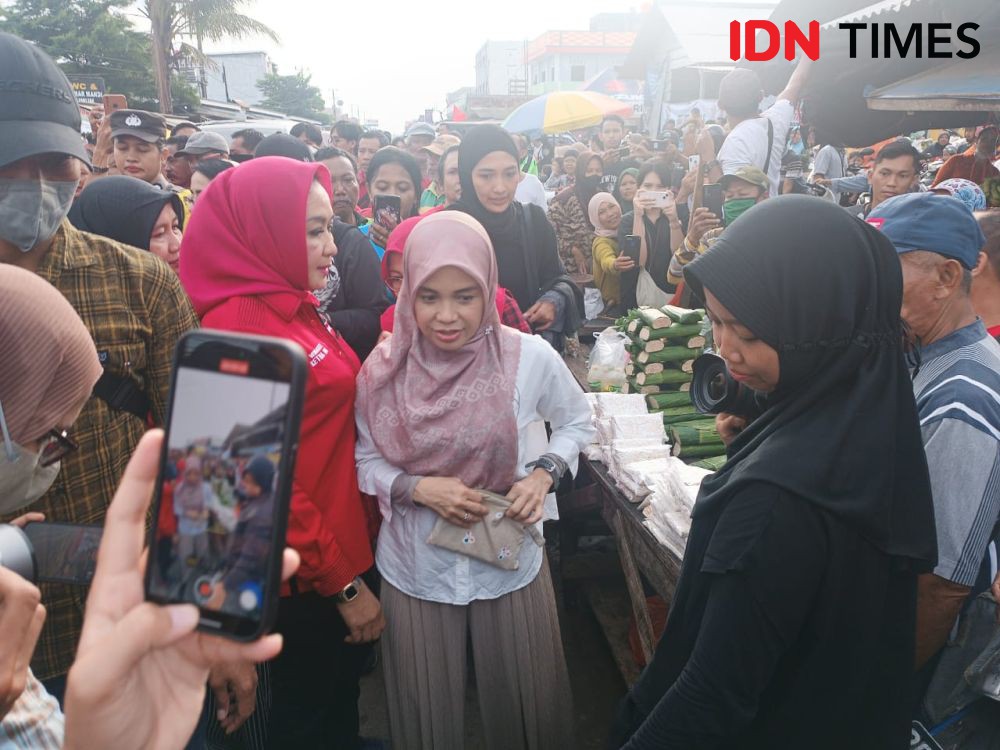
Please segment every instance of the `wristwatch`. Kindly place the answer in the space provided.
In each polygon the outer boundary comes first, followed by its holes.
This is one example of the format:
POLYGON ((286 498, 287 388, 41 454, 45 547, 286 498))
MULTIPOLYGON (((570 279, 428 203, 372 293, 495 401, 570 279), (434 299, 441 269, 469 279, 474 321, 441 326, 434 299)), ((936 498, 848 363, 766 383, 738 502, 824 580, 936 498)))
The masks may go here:
POLYGON ((551 491, 555 491, 561 478, 563 471, 552 459, 544 455, 537 460, 526 465, 528 470, 539 468, 548 473, 552 481, 551 491))
POLYGON ((360 577, 355 577, 352 581, 343 588, 340 592, 335 595, 338 602, 343 603, 348 603, 357 598, 360 594, 360 586, 362 582, 360 577))

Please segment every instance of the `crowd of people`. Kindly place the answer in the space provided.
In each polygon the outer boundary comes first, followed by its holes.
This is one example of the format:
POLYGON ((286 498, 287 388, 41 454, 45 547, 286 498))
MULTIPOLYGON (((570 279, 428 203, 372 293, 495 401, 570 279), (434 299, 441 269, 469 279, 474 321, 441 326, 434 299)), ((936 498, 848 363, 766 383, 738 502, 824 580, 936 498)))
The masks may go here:
MULTIPOLYGON (((819 130, 795 123, 811 66, 805 59, 768 108, 755 73, 737 68, 721 81, 718 123, 693 110, 687 121, 650 139, 611 114, 593 131, 557 144, 482 124, 457 132, 417 122, 400 139, 341 120, 326 133, 309 122, 267 137, 250 125, 228 137, 140 110, 91 111, 92 143, 80 137, 81 115, 67 78, 43 51, 0 33, 0 68, 25 85, 0 88, 0 507, 16 525, 43 519, 105 526, 97 573, 90 590, 52 582, 35 586, 0 568, 0 648, 0 742, 19 747, 376 748, 386 744, 360 735, 359 684, 379 642, 392 747, 462 749, 469 653, 488 747, 545 750, 574 742, 572 701, 541 523, 558 518, 555 491, 594 434, 588 404, 561 355, 588 316, 616 317, 639 305, 705 306, 716 346, 734 378, 756 391, 760 414, 718 417, 730 460, 702 485, 669 620, 654 657, 621 704, 609 737, 614 748, 805 747, 905 748, 921 697, 968 601, 994 585, 1000 482, 1000 218, 988 210, 980 183, 996 174, 997 127, 972 129, 959 149, 946 132, 923 152, 902 136, 852 154, 819 130), (142 602, 143 528, 157 473, 174 345, 197 326, 288 339, 303 348, 309 363, 275 634, 248 644, 198 633, 195 607, 142 602), (926 165, 955 151, 925 187, 926 165)), ((207 559, 234 558, 225 575, 241 575, 229 534, 264 545, 254 521, 273 501, 274 463, 264 455, 238 461, 186 445, 170 451, 160 490, 162 538, 147 564, 198 574, 207 559)), ((206 605, 224 607, 226 585, 206 605)))

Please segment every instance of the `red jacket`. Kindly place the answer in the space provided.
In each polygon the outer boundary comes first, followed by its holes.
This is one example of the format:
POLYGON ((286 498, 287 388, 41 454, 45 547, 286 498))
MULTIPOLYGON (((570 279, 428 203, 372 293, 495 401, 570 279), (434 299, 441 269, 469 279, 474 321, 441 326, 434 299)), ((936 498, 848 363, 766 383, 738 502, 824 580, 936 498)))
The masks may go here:
MULTIPOLYGON (((359 360, 342 338, 322 322, 315 308, 291 295, 271 295, 263 297, 234 297, 208 311, 202 320, 204 327, 282 337, 298 343, 306 353, 308 374, 286 543, 298 551, 302 561, 295 579, 300 590, 314 590, 325 597, 340 592, 354 577, 373 566, 372 544, 358 486, 355 464, 355 437, 354 406, 359 360)), ((289 592, 287 584, 281 589, 284 596, 289 592)))

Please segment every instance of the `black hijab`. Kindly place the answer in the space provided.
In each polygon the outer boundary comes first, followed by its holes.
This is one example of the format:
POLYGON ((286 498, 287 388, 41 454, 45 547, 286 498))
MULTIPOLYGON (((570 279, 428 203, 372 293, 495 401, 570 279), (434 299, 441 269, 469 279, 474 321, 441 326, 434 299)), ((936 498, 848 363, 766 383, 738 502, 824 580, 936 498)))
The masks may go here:
MULTIPOLYGON (((904 358, 901 327, 902 275, 896 252, 886 236, 833 204, 814 197, 791 195, 764 201, 727 229, 711 250, 685 268, 686 281, 700 298, 707 287, 740 322, 779 353, 780 373, 778 387, 763 400, 767 408, 730 444, 728 464, 703 482, 693 516, 716 511, 744 486, 753 483, 773 484, 833 514, 884 553, 912 560, 919 571, 931 570, 936 561, 936 536, 929 478, 910 377, 904 358)), ((749 538, 746 529, 719 522, 706 553, 702 570, 721 572, 738 567, 749 538)))
POLYGON ((93 181, 84 189, 74 202, 68 216, 73 226, 80 230, 97 234, 140 249, 149 250, 150 238, 157 219, 166 204, 171 203, 182 227, 184 220, 184 208, 181 198, 176 193, 158 188, 137 178, 125 176, 108 176, 93 181))
POLYGON ((499 259, 500 255, 518 241, 518 229, 513 200, 504 212, 496 213, 489 211, 478 198, 473 181, 472 173, 477 164, 490 153, 501 151, 509 154, 519 163, 518 151, 511 136, 503 129, 494 125, 481 125, 470 129, 459 146, 458 164, 461 187, 461 200, 455 204, 456 208, 469 214, 486 228, 499 259))

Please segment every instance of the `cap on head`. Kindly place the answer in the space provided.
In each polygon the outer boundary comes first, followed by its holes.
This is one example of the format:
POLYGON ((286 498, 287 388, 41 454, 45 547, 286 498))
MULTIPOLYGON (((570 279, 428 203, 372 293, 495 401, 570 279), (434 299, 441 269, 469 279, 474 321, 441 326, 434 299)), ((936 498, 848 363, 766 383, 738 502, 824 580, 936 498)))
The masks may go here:
POLYGON ((207 131, 199 131, 190 136, 184 148, 176 154, 178 155, 191 156, 200 156, 209 153, 220 153, 229 155, 229 144, 225 137, 218 133, 207 131))
POLYGON ((728 189, 728 187, 735 178, 744 181, 762 189, 765 191, 769 190, 770 184, 769 179, 766 174, 756 166, 746 165, 737 168, 726 174, 719 181, 723 190, 728 189))
POLYGON ((447 149, 461 144, 461 140, 455 136, 444 134, 437 136, 431 144, 421 149, 439 157, 442 156, 447 149))
POLYGON ((928 193, 911 193, 893 197, 880 204, 871 211, 867 221, 881 230, 892 242, 899 254, 917 251, 929 251, 958 261, 966 268, 970 270, 976 266, 979 253, 987 241, 971 211, 959 199, 928 193))
POLYGON ((273 487, 275 468, 273 463, 267 456, 259 455, 251 459, 246 468, 245 473, 250 475, 258 486, 265 492, 270 491, 273 487))
POLYGON ((0 32, 0 167, 24 158, 45 153, 60 153, 75 157, 89 164, 81 133, 81 115, 72 87, 66 77, 51 58, 35 46, 11 34, 0 32))
POLYGON ((125 109, 113 111, 110 116, 111 137, 131 136, 150 143, 166 139, 166 124, 164 118, 158 114, 140 110, 125 109))
POLYGON ((431 124, 424 122, 419 122, 409 126, 411 127, 406 130, 404 138, 408 139, 413 136, 428 136, 432 138, 436 137, 436 131, 431 124))

